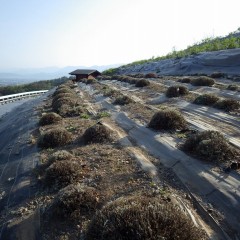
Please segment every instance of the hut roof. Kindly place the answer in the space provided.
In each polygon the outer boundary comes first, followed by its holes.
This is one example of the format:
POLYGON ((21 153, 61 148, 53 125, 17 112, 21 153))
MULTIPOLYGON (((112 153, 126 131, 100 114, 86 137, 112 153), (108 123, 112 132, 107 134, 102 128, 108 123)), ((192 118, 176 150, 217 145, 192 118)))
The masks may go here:
POLYGON ((74 71, 69 73, 70 75, 74 75, 83 74, 89 75, 95 72, 96 72, 100 74, 100 72, 96 70, 90 69, 78 69, 74 71))

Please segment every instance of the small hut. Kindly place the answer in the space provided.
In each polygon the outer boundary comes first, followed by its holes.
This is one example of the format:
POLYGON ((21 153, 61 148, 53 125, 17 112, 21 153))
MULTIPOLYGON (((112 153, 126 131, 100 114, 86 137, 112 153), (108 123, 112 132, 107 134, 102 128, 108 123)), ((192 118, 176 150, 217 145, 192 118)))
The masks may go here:
POLYGON ((85 78, 88 79, 94 79, 102 74, 99 71, 90 69, 78 69, 74 71, 69 73, 71 75, 75 75, 76 78, 72 80, 75 82, 81 81, 80 80, 85 78))

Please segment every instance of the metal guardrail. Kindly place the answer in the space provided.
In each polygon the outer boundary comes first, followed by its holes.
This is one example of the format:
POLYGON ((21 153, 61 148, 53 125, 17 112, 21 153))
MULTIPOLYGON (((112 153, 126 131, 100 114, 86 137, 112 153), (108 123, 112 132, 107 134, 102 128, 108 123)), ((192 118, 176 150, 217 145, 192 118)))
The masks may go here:
POLYGON ((9 102, 13 102, 14 101, 23 99, 23 98, 35 96, 42 94, 48 91, 49 90, 41 90, 39 91, 23 92, 21 93, 8 95, 2 96, 0 96, 0 104, 4 104, 9 102))

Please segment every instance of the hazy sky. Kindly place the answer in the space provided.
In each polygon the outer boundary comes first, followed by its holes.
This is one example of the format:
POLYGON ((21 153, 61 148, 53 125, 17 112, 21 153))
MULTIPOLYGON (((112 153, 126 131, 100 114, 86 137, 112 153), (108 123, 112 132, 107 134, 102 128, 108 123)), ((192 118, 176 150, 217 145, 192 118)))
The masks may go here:
POLYGON ((0 0, 0 69, 4 69, 18 67, 22 68, 35 67, 81 65, 89 66, 94 65, 102 65, 120 63, 127 63, 137 60, 163 55, 171 51, 173 47, 179 50, 206 37, 224 35, 240 27, 240 0, 234 0, 128 0, 0 0))

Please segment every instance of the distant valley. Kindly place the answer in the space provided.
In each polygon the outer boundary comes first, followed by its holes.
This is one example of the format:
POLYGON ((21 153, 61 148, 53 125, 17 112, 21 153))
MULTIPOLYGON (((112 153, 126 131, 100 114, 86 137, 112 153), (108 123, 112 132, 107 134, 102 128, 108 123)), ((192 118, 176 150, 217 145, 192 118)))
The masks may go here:
POLYGON ((55 67, 37 68, 17 69, 1 70, 0 68, 0 86, 12 85, 23 84, 32 82, 36 81, 53 79, 58 78, 65 76, 69 77, 68 73, 76 69, 82 68, 85 69, 96 69, 101 72, 105 70, 111 68, 118 67, 122 64, 116 64, 112 65, 108 65, 98 66, 95 65, 90 67, 82 66, 69 66, 61 68, 55 67))

